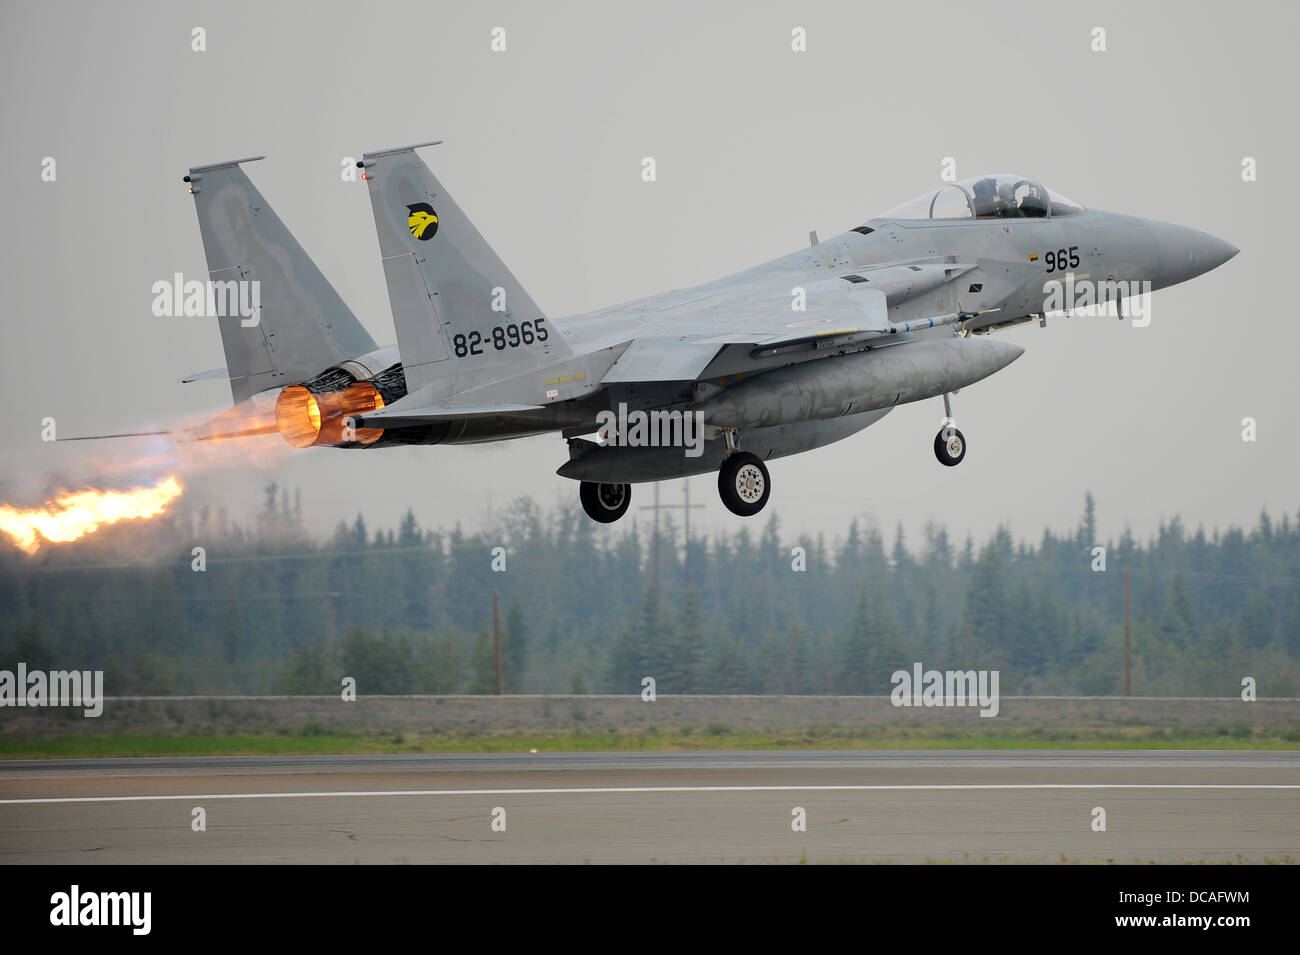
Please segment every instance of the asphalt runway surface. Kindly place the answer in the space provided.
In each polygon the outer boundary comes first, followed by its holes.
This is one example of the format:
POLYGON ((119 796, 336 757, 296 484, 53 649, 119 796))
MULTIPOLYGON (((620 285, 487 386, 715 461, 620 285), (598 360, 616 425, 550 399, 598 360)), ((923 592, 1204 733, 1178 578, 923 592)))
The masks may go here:
POLYGON ((1300 751, 936 751, 932 750, 327 756, 0 761, 0 859, 1 863, 463 863, 1118 862, 1300 862, 1300 751), (207 830, 193 830, 194 809, 202 807, 207 830), (1105 831, 1093 831, 1097 808, 1105 811, 1105 831), (806 830, 795 832, 796 808, 802 809, 806 830))

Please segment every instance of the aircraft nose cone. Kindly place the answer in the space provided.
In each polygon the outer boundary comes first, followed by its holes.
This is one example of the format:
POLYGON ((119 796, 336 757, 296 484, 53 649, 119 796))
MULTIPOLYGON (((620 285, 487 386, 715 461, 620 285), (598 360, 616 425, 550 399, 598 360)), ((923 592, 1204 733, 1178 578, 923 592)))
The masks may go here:
POLYGON ((1205 232, 1171 224, 1158 222, 1147 222, 1156 240, 1158 255, 1157 287, 1166 287, 1183 282, 1210 271, 1232 258, 1239 250, 1231 244, 1205 232))

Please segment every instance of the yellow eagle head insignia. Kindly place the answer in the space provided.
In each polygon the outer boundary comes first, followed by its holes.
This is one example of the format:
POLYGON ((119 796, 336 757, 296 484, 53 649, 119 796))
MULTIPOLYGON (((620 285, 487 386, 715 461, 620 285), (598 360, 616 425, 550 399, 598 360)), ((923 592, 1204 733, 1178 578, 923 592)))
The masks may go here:
POLYGON ((425 241, 430 239, 436 234, 438 227, 438 218, 434 209, 426 203, 417 203, 408 206, 408 227, 412 235, 418 240, 425 241))

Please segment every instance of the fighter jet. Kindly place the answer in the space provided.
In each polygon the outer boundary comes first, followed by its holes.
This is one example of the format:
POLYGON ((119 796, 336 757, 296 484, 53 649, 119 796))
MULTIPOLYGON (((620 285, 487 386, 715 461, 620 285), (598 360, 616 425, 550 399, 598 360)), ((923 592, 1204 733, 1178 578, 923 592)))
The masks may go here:
POLYGON ((1236 247, 1195 229, 1082 207, 1031 179, 999 173, 944 185, 844 233, 744 271, 706 284, 566 318, 545 315, 416 152, 432 142, 364 153, 358 165, 367 184, 398 343, 379 348, 244 174, 241 160, 191 168, 185 179, 195 200, 211 281, 256 280, 261 286, 260 316, 255 325, 230 315, 219 320, 235 404, 274 400, 274 424, 243 433, 277 430, 294 447, 380 448, 419 444, 488 442, 558 432, 569 452, 556 473, 578 481, 581 505, 592 520, 610 524, 628 511, 632 484, 717 472, 721 502, 737 516, 757 515, 769 500, 773 483, 765 462, 841 441, 874 423, 900 404, 943 397, 946 422, 933 441, 939 463, 954 467, 966 457, 966 437, 952 424, 950 395, 1008 366, 1024 349, 988 333, 1079 305, 1079 289, 1085 305, 1105 304, 1123 319, 1134 297, 1197 277, 1232 258, 1236 247))

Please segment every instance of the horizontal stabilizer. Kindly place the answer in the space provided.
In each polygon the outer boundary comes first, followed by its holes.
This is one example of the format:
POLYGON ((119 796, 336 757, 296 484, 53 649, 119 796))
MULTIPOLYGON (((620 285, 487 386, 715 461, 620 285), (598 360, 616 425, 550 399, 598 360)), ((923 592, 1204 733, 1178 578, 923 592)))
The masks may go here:
POLYGON ((187 375, 181 379, 181 383, 190 383, 196 381, 209 380, 228 377, 228 371, 226 367, 193 373, 187 375))
POLYGON ((541 410, 544 406, 528 404, 498 404, 494 405, 438 406, 422 408, 394 410, 383 409, 353 418, 357 428, 387 428, 409 426, 468 418, 517 415, 541 410))
POLYGON ((98 440, 161 436, 171 436, 181 441, 192 440, 216 440, 243 437, 261 436, 278 433, 278 426, 273 422, 256 422, 224 431, 214 428, 220 419, 216 419, 199 428, 178 431, 172 430, 163 430, 58 438, 57 441, 75 441, 98 440))
POLYGON ((253 424, 237 430, 225 432, 205 433, 196 433, 190 436, 195 440, 220 440, 233 438, 261 436, 279 433, 279 429, 275 423, 263 423, 259 424, 253 424))
POLYGON ((173 434, 171 431, 146 431, 144 432, 138 432, 98 435, 81 436, 57 438, 57 441, 78 441, 95 440, 114 439, 151 436, 161 436, 173 434))

